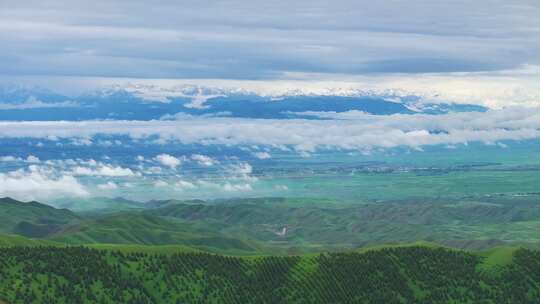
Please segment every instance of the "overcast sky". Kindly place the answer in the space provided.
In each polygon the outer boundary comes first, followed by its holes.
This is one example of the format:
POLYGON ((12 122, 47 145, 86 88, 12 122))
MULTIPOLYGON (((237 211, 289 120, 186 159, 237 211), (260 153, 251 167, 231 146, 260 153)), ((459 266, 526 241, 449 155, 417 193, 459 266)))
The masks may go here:
POLYGON ((175 1, 105 0, 83 1, 72 0, 24 1, 0 0, 0 72, 3 76, 28 75, 161 78, 274 79, 282 78, 291 73, 312 73, 358 75, 401 73, 406 74, 493 71, 518 69, 524 65, 540 65, 540 0, 526 0, 384 1, 322 1, 312 0, 280 1, 175 1))

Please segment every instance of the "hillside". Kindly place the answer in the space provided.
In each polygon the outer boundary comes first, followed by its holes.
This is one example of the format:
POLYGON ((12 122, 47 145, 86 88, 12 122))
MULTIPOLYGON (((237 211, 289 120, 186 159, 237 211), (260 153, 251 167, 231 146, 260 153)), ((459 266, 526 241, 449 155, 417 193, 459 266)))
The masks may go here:
POLYGON ((52 241, 46 240, 34 239, 30 239, 20 236, 16 235, 12 235, 0 234, 0 247, 24 246, 30 247, 33 246, 50 246, 61 245, 52 241))
POLYGON ((540 240, 536 231, 540 230, 540 206, 531 198, 497 198, 480 201, 467 200, 451 201, 406 201, 367 203, 351 203, 335 204, 322 200, 270 198, 256 198, 213 201, 155 201, 147 203, 128 202, 137 208, 123 209, 125 201, 115 199, 103 203, 101 211, 74 213, 66 209, 57 209, 35 202, 25 203, 7 199, 0 200, 0 232, 72 244, 108 243, 113 244, 180 245, 217 253, 232 254, 292 254, 315 253, 323 251, 339 251, 369 246, 406 243, 421 241, 433 242, 455 248, 474 250, 484 250, 497 246, 525 246, 529 248, 539 248, 540 240))
POLYGON ((82 247, 13 247, 0 250, 0 299, 10 303, 79 303, 88 302, 111 303, 498 303, 538 303, 540 299, 540 252, 521 249, 512 252, 510 262, 497 265, 497 271, 487 271, 483 266, 490 257, 499 254, 496 249, 487 256, 433 246, 412 245, 372 249, 360 252, 327 253, 314 255, 281 257, 251 257, 247 258, 215 255, 201 252, 185 252, 170 254, 158 254, 146 252, 89 249, 82 247))
POLYGON ((239 238, 249 238, 264 241, 277 248, 286 250, 292 247, 307 251, 315 251, 362 247, 380 244, 399 243, 408 243, 420 240, 435 242, 458 248, 477 250, 508 244, 535 246, 540 240, 535 232, 540 228, 540 207, 534 200, 513 198, 513 199, 493 199, 482 201, 465 200, 453 201, 406 201, 331 205, 308 200, 248 199, 208 203, 174 203, 142 212, 198 227, 213 228, 239 238))
POLYGON ((167 219, 151 215, 132 212, 126 212, 94 218, 90 218, 68 227, 62 232, 50 237, 54 241, 70 244, 97 244, 101 243, 116 244, 168 245, 183 245, 206 250, 212 252, 235 254, 253 254, 258 252, 257 245, 252 242, 233 238, 221 233, 217 230, 201 227, 196 227, 184 223, 174 222, 167 219))
POLYGON ((45 237, 61 230, 63 226, 71 222, 78 220, 80 217, 74 213, 66 209, 57 209, 50 206, 33 201, 31 202, 22 202, 9 198, 0 198, 0 233, 12 233, 30 237, 45 237))

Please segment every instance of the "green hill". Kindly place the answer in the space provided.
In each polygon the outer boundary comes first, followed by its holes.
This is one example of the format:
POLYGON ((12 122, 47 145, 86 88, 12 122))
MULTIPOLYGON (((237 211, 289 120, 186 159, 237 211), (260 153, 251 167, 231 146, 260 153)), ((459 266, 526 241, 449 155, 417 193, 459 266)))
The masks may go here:
POLYGON ((10 303, 171 303, 419 303, 497 303, 540 303, 540 252, 524 249, 510 251, 510 260, 505 258, 497 272, 482 270, 483 265, 498 256, 507 256, 509 251, 497 249, 486 255, 428 245, 412 245, 374 248, 361 252, 328 253, 299 256, 282 256, 236 257, 184 251, 162 254, 159 249, 147 251, 131 248, 103 247, 99 250, 82 247, 13 247, 0 249, 0 299, 10 303))
POLYGON ((147 214, 135 213, 123 213, 104 216, 85 220, 67 228, 61 233, 51 236, 50 240, 71 244, 89 244, 96 243, 119 244, 166 245, 182 245, 214 252, 233 254, 254 254, 258 252, 258 246, 253 242, 245 241, 229 237, 213 229, 198 228, 184 223, 174 222, 167 219, 147 214))
POLYGON ((80 217, 74 213, 66 209, 57 209, 50 206, 33 201, 31 202, 22 202, 8 198, 0 198, 0 232, 5 233, 12 233, 30 237, 45 237, 61 230, 63 226, 71 222, 78 220, 80 217))
POLYGON ((419 241, 432 242, 450 247, 474 250, 485 250, 499 246, 525 246, 529 248, 538 248, 540 243, 540 205, 530 198, 488 198, 481 201, 410 201, 344 204, 332 204, 324 200, 270 198, 240 199, 206 202, 198 200, 190 201, 156 201, 143 204, 119 199, 112 199, 99 211, 75 213, 65 209, 57 209, 35 202, 25 203, 7 199, 0 199, 0 232, 50 240, 70 244, 107 243, 114 244, 181 245, 222 254, 297 254, 349 250, 371 246, 410 243, 419 241), (120 207, 106 206, 119 201, 120 207), (133 206, 128 210, 123 210, 126 204, 133 206))
POLYGON ((338 250, 346 248, 350 249, 380 244, 401 243, 410 243, 420 240, 439 243, 458 248, 480 250, 508 244, 514 245, 539 244, 540 240, 537 231, 540 231, 540 205, 535 202, 523 199, 476 201, 453 201, 441 202, 409 201, 335 205, 313 203, 309 204, 307 199, 303 201, 278 199, 244 199, 226 201, 219 203, 169 203, 161 207, 142 212, 171 219, 197 227, 212 227, 237 238, 248 238, 262 241, 282 250, 298 247, 299 252, 315 252, 323 250, 338 250))

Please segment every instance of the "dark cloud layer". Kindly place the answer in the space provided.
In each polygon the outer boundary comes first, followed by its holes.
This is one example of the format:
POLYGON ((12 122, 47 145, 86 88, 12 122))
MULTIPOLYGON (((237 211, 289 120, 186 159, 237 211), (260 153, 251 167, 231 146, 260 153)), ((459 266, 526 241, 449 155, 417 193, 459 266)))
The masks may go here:
POLYGON ((399 72, 404 73, 488 71, 513 68, 526 64, 540 64, 540 2, 533 0, 506 1, 500 0, 466 1, 262 1, 61 1, 21 1, 1 0, 0 5, 0 75, 55 75, 162 78, 218 78, 261 79, 278 78, 286 72, 338 73, 355 74, 399 72))

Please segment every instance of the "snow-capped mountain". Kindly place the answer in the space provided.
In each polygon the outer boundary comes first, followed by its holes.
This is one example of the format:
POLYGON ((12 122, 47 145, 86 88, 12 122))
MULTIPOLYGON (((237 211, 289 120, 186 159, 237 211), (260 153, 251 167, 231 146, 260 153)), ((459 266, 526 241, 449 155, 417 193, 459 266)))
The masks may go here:
POLYGON ((112 85, 77 96, 68 97, 44 88, 15 86, 0 88, 0 120, 71 120, 104 119, 146 120, 157 119, 178 119, 187 115, 196 116, 221 116, 274 119, 299 118, 314 119, 302 115, 303 112, 335 112, 360 111, 375 115, 406 114, 424 113, 429 114, 441 114, 451 112, 476 111, 485 111, 481 106, 449 103, 431 102, 422 97, 408 94, 402 91, 385 90, 380 92, 350 88, 310 89, 282 89, 270 91, 262 91, 240 88, 213 87, 194 85, 183 85, 163 86, 143 84, 112 85))
POLYGON ((70 98, 61 94, 55 92, 48 89, 34 86, 30 87, 29 86, 15 85, 2 85, 0 88, 0 104, 19 104, 27 102, 30 100, 38 100, 44 103, 57 103, 64 102, 70 100, 70 98))

